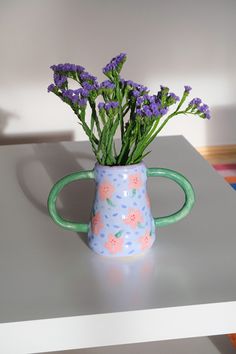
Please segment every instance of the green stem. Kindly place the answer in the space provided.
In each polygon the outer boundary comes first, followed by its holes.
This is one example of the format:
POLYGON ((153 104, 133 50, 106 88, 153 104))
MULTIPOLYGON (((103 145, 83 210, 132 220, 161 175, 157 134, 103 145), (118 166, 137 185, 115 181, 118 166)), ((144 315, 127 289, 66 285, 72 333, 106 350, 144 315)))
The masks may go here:
MULTIPOLYGON (((131 160, 131 163, 133 163, 133 160, 143 153, 147 146, 151 144, 151 143, 155 138, 158 134, 164 127, 170 119, 177 115, 182 114, 186 114, 186 113, 185 111, 181 111, 177 112, 177 109, 176 111, 169 115, 166 119, 156 131, 154 130, 156 129, 152 129, 151 133, 149 135, 149 139, 146 139, 144 145, 143 143, 139 150, 139 155, 137 154, 134 155, 131 160)), ((190 114, 194 114, 195 113, 191 113, 190 114)), ((187 114, 189 114, 189 113, 188 111, 187 114)))
POLYGON ((92 110, 92 114, 91 119, 94 119, 96 126, 99 138, 101 135, 101 130, 98 117, 97 116, 95 105, 95 104, 89 97, 89 103, 92 110))
POLYGON ((170 119, 177 115, 182 114, 191 114, 195 115, 195 113, 187 112, 183 111, 179 111, 179 112, 176 111, 174 112, 169 116, 167 118, 162 124, 159 128, 155 133, 155 136, 160 132, 170 119))
POLYGON ((71 105, 71 103, 65 100, 65 99, 60 92, 54 92, 54 94, 58 96, 61 100, 70 106, 77 117, 78 117, 82 124, 83 128, 85 131, 88 137, 92 137, 91 138, 96 145, 100 144, 99 143, 98 139, 96 137, 91 131, 89 127, 85 121, 85 119, 82 119, 82 118, 79 113, 73 105, 71 105))
POLYGON ((187 96, 188 96, 188 92, 187 94, 184 90, 184 92, 178 106, 177 107, 175 111, 176 112, 178 112, 180 108, 185 101, 187 96))
POLYGON ((117 115, 117 117, 112 123, 111 129, 109 130, 108 135, 108 140, 106 145, 107 155, 106 163, 108 164, 112 164, 116 162, 116 161, 112 153, 113 139, 116 131, 119 125, 120 119, 119 115, 117 115))
POLYGON ((124 103, 124 107, 123 105, 122 110, 123 116, 125 116, 125 113, 124 112, 127 107, 129 107, 128 101, 125 105, 124 103))
POLYGON ((133 127, 133 122, 131 121, 130 120, 129 125, 126 131, 124 139, 124 144, 123 142, 122 147, 120 153, 118 157, 118 166, 121 163, 124 156, 125 155, 127 155, 127 150, 131 142, 131 135, 133 127))
POLYGON ((144 140, 141 140, 135 147, 130 157, 129 158, 127 163, 132 163, 132 161, 136 159, 140 154, 142 150, 142 148, 147 146, 148 145, 147 142, 154 132, 158 125, 160 119, 156 119, 155 122, 148 131, 144 140))
POLYGON ((125 116, 128 112, 130 108, 129 106, 123 113, 123 117, 125 117, 125 116))
POLYGON ((122 108, 122 98, 121 91, 119 85, 119 78, 117 77, 115 81, 116 89, 116 95, 119 105, 118 110, 118 114, 120 122, 120 126, 121 138, 122 143, 123 143, 124 129, 124 124, 122 108))

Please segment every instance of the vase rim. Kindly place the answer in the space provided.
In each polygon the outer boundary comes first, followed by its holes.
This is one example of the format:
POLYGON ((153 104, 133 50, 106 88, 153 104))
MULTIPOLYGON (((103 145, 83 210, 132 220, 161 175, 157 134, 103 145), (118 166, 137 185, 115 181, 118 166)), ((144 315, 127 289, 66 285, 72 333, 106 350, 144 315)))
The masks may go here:
POLYGON ((110 169, 114 169, 112 170, 119 169, 132 169, 136 167, 142 167, 140 166, 146 167, 144 162, 142 161, 136 164, 124 165, 116 165, 112 166, 99 164, 97 161, 95 164, 95 168, 110 169))

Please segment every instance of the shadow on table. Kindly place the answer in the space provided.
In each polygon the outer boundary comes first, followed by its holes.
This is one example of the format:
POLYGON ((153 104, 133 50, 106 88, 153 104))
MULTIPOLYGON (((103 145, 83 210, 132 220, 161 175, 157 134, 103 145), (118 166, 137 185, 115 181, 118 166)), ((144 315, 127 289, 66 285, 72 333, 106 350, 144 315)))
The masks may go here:
POLYGON ((65 131, 61 132, 49 132, 33 133, 11 134, 2 134, 1 129, 1 125, 0 128, 0 145, 6 145, 25 144, 46 143, 58 142, 65 141, 72 141, 74 137, 74 133, 70 131, 66 132, 65 131))
MULTIPOLYGON (((37 183, 41 184, 44 193, 48 194, 54 184, 65 175, 84 169, 78 161, 78 158, 95 161, 91 154, 82 152, 74 153, 67 150, 61 143, 55 144, 46 144, 42 144, 32 145, 34 154, 19 161, 16 171, 18 182, 25 196, 30 202, 35 207, 43 214, 48 215, 47 204, 47 199, 42 197, 37 195, 37 183), (35 179, 35 163, 40 163, 50 180, 50 184, 48 189, 48 181, 41 178, 37 181, 34 182, 36 186, 34 189, 30 182, 29 184, 30 178, 29 174, 32 173, 32 178, 35 179)), ((80 180, 82 181, 72 183, 64 188, 60 194, 59 199, 60 207, 58 207, 59 214, 64 218, 71 221, 88 223, 90 218, 91 210, 95 192, 95 184, 90 180, 80 180)))
POLYGON ((219 336, 212 336, 208 337, 210 340, 221 354, 235 354, 236 352, 236 348, 234 348, 230 341, 230 339, 226 336, 228 335, 221 335, 219 336))

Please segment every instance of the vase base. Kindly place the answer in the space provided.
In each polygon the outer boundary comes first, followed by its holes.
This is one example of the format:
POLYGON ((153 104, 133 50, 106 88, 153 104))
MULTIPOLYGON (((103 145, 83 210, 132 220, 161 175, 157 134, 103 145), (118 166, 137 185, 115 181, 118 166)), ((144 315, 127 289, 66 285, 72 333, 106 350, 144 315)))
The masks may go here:
POLYGON ((132 250, 132 252, 122 253, 110 253, 103 250, 100 252, 94 247, 92 246, 94 245, 88 244, 88 245, 91 250, 98 255, 107 258, 112 259, 116 258, 117 259, 132 259, 144 257, 146 255, 147 255, 152 247, 153 244, 155 240, 155 238, 149 248, 147 248, 143 250, 132 250))

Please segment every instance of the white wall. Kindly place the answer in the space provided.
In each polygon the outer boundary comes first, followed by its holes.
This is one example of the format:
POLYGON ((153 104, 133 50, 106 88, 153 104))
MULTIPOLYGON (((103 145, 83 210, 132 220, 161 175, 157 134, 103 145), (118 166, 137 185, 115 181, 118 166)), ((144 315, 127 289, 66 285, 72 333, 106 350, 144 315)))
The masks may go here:
POLYGON ((178 117, 167 126, 164 134, 182 134, 196 146, 236 143, 236 48, 235 44, 236 0, 118 0, 114 1, 110 0, 0 0, 0 137, 24 134, 40 134, 46 132, 74 131, 76 139, 86 139, 69 107, 58 100, 56 96, 47 93, 46 88, 51 81, 52 73, 49 67, 52 63, 69 62, 83 65, 102 80, 101 68, 114 56, 124 51, 129 55, 123 71, 123 77, 148 85, 155 92, 161 84, 167 85, 179 95, 185 83, 193 87, 192 97, 200 97, 210 105, 213 117, 210 121, 198 119, 194 117, 178 117))

